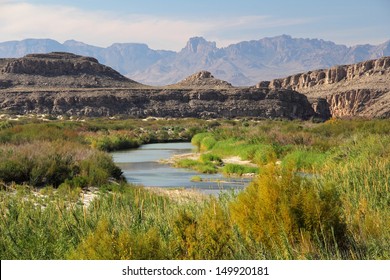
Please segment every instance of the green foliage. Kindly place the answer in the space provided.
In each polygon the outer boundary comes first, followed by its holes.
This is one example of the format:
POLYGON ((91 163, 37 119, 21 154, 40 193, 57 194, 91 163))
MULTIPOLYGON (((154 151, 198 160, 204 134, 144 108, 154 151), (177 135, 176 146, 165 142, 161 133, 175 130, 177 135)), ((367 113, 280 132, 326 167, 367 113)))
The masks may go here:
POLYGON ((218 171, 217 167, 213 164, 209 162, 204 164, 200 164, 194 169, 201 173, 209 174, 213 174, 218 172, 218 171))
POLYGON ((289 153, 283 158, 282 165, 285 168, 289 168, 293 166, 295 170, 299 171, 303 171, 312 172, 315 170, 321 170, 321 168, 325 163, 327 158, 327 154, 322 153, 314 151, 300 150, 296 150, 289 153))
POLYGON ((140 141, 125 135, 115 135, 111 136, 95 137, 89 141, 91 141, 91 146, 100 150, 105 151, 123 150, 125 149, 136 148, 140 146, 140 141))
POLYGON ((203 151, 208 146, 215 144, 213 137, 210 137, 211 134, 209 133, 199 133, 192 137, 191 141, 192 145, 196 146, 198 150, 199 151, 203 151), (206 141, 203 143, 204 139, 206 141))
POLYGON ((9 121, 1 121, 0 124, 0 130, 9 128, 13 126, 11 122, 9 121))
POLYGON ((222 160, 219 156, 209 153, 204 153, 206 154, 201 154, 200 159, 201 162, 205 163, 209 162, 213 163, 217 165, 221 165, 222 164, 222 160))
POLYGON ((207 151, 211 149, 215 144, 217 142, 214 137, 211 136, 207 136, 203 138, 200 144, 200 151, 207 151))
POLYGON ((14 182, 19 184, 23 183, 27 183, 33 186, 37 186, 52 185, 56 187, 67 181, 71 186, 82 187, 102 184, 112 177, 116 179, 121 179, 121 170, 114 164, 109 156, 100 152, 92 150, 79 144, 75 143, 60 141, 50 142, 42 141, 21 145, 4 145, 0 147, 0 177, 3 182, 8 183, 14 182))
POLYGON ((0 228, 1 232, 0 245, 0 253, 1 259, 63 259, 66 253, 76 244, 80 241, 80 237, 87 228, 86 224, 82 222, 82 209, 70 207, 61 200, 51 201, 31 194, 24 194, 19 197, 11 195, 7 193, 0 193, 2 203, 0 206, 0 228))
POLYGON ((325 123, 273 121, 221 120, 215 123, 198 120, 123 120, 49 121, 25 120, 4 122, 0 126, 0 259, 268 259, 390 259, 390 219, 390 123, 386 120, 343 120, 333 119, 325 123), (241 165, 222 165, 222 158, 236 156, 259 165, 260 175, 244 190, 236 194, 224 193, 217 199, 195 195, 177 195, 176 191, 148 190, 113 180, 121 178, 121 170, 114 165, 110 156, 98 150, 104 147, 125 148, 128 139, 140 143, 188 139, 192 138, 201 153, 199 160, 182 160, 177 164, 205 172, 225 172, 231 174, 251 173, 241 165), (97 143, 103 139, 108 142, 99 148, 97 143), (312 173, 317 176, 302 176, 302 173, 312 173), (39 192, 31 187, 40 187, 39 192))
POLYGON ((182 159, 180 160, 175 162, 175 166, 177 167, 186 168, 195 168, 198 164, 199 163, 195 160, 191 159, 182 159))
POLYGON ((150 259, 162 259, 164 256, 164 251, 161 246, 160 238, 157 230, 154 228, 149 229, 146 233, 133 233, 130 231, 123 230, 119 232, 111 227, 107 220, 101 220, 97 225, 96 229, 83 240, 80 243, 77 248, 70 253, 69 259, 88 260, 126 260, 133 259, 137 260, 150 259))
POLYGON ((232 229, 228 219, 227 213, 223 210, 216 200, 212 199, 203 211, 199 219, 194 218, 193 216, 184 211, 180 212, 175 221, 175 233, 177 239, 175 244, 179 253, 179 259, 230 259, 232 255, 231 247, 233 242, 232 237, 232 229))
POLYGON ((192 177, 191 177, 190 181, 193 182, 200 182, 204 180, 200 177, 201 176, 196 175, 192 177))
MULTIPOLYGON (((285 258, 294 258, 293 252, 304 244, 310 244, 315 241, 320 242, 321 246, 333 246, 336 250, 339 246, 343 246, 347 243, 346 234, 346 229, 342 211, 340 207, 341 202, 335 189, 329 187, 319 188, 311 182, 294 175, 290 172, 281 174, 272 166, 265 168, 257 180, 244 191, 238 195, 237 200, 231 204, 231 215, 235 222, 248 239, 252 239, 261 244, 271 252, 279 252, 285 258)), ((317 252, 309 249, 303 257, 308 258, 314 257, 317 252)))
POLYGON ((240 176, 247 173, 258 173, 259 169, 260 168, 248 166, 238 164, 234 164, 228 163, 230 164, 226 164, 222 169, 223 173, 227 175, 231 175, 240 176))
POLYGON ((211 162, 210 161, 202 162, 190 159, 182 159, 180 160, 175 162, 175 166, 177 167, 194 169, 195 170, 201 173, 211 174, 216 173, 217 173, 217 166, 211 162))
POLYGON ((389 190, 390 180, 390 136, 373 135, 367 136, 360 135, 355 137, 353 140, 341 145, 339 150, 333 154, 332 160, 328 165, 323 175, 325 181, 337 186, 341 194, 342 204, 348 221, 347 226, 350 233, 350 238, 354 241, 354 245, 357 249, 354 253, 356 258, 369 258, 375 256, 375 258, 385 259, 389 259, 390 237, 389 225, 390 223, 390 194, 389 190))
POLYGON ((0 143, 4 143, 21 144, 28 143, 34 141, 45 141, 66 140, 79 141, 81 140, 73 128, 68 126, 64 124, 50 123, 30 123, 22 125, 20 124, 10 126, 7 128, 0 130, 0 143))
POLYGON ((76 186, 67 184, 68 183, 63 183, 58 187, 57 192, 57 194, 61 197, 68 201, 75 202, 76 202, 79 200, 81 191, 81 187, 76 186))

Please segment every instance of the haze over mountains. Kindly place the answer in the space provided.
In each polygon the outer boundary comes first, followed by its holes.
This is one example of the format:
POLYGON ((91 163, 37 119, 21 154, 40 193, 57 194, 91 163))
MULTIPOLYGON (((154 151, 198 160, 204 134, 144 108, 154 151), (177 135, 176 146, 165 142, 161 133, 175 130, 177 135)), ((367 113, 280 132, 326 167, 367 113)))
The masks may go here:
POLYGON ((6 58, 13 57, 21 57, 30 53, 46 53, 56 51, 63 51, 97 58, 99 62, 109 66, 126 76, 141 83, 152 85, 166 85, 175 83, 196 72, 202 70, 210 71, 216 78, 227 81, 237 86, 253 85, 262 80, 269 80, 314 69, 327 68, 336 65, 349 64, 390 55, 390 40, 378 45, 360 45, 349 47, 318 39, 309 39, 293 38, 287 35, 236 43, 223 48, 218 48, 215 42, 211 42, 201 37, 190 38, 185 47, 178 52, 163 50, 152 50, 146 44, 130 43, 116 43, 106 48, 98 47, 71 40, 66 41, 62 44, 54 40, 48 39, 28 39, 20 41, 12 41, 0 43, 0 57, 6 58))

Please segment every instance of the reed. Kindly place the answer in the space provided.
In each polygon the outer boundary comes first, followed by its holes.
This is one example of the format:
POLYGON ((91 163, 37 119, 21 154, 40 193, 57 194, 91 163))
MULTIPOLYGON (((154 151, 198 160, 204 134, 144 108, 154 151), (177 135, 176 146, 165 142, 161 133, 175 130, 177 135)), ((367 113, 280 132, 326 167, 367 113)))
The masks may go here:
POLYGON ((335 120, 323 123, 272 121, 221 121, 210 123, 198 120, 147 120, 90 120, 83 122, 56 121, 45 123, 37 121, 7 122, 0 125, 0 259, 390 259, 390 135, 390 123, 385 120, 335 120), (160 140, 181 135, 191 138, 201 151, 199 160, 182 160, 183 166, 220 172, 224 170, 238 174, 246 172, 242 166, 222 165, 222 158, 238 156, 258 165, 259 174, 250 186, 239 193, 223 193, 217 198, 190 196, 184 200, 164 192, 156 192, 120 181, 120 172, 107 154, 91 146, 91 138, 110 137, 126 135, 140 141, 160 140), (94 190, 94 199, 87 205, 82 195, 87 189, 94 190))

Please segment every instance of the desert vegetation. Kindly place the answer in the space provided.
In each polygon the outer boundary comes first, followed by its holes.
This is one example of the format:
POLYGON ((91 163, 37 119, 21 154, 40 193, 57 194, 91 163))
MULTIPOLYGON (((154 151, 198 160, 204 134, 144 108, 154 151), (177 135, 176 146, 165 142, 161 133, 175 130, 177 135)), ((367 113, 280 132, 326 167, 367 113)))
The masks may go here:
MULTIPOLYGON (((390 259, 390 123, 386 120, 344 120, 332 119, 324 123, 293 121, 220 120, 216 121, 193 120, 110 120, 94 119, 83 121, 44 121, 23 119, 16 121, 4 121, 0 123, 0 200, 0 259, 390 259), (179 164, 205 173, 222 172, 235 176, 245 173, 258 173, 248 187, 237 193, 225 192, 217 196, 186 195, 181 189, 184 199, 163 191, 159 192, 126 183, 107 151, 135 147, 144 143, 175 141, 191 141, 199 150, 199 160, 186 159, 179 164), (248 166, 223 163, 224 159, 234 156, 252 163, 248 166), (93 193, 93 198, 87 201, 84 197, 93 193)), ((193 180, 201 180, 201 175, 193 180)))

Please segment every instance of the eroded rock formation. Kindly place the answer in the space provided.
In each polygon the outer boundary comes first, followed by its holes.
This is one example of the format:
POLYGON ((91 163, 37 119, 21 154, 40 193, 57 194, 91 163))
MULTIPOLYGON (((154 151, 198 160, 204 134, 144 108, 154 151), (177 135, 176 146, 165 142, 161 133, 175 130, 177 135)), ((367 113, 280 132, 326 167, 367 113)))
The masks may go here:
POLYGON ((57 52, 46 54, 31 54, 21 58, 15 59, 4 59, 0 60, 0 88, 16 86, 23 87, 66 87, 79 88, 90 87, 94 88, 103 87, 121 87, 140 86, 140 84, 121 75, 121 74, 109 67, 101 64, 94 58, 81 56, 69 53, 57 52))
POLYGON ((215 78, 210 72, 206 71, 200 71, 188 77, 176 84, 172 85, 172 87, 187 88, 233 88, 233 86, 229 83, 225 81, 218 79, 215 78))
POLYGON ((4 112, 10 112, 20 114, 50 114, 54 115, 103 116, 125 115, 132 117, 190 117, 213 118, 223 117, 228 118, 241 117, 303 119, 307 119, 318 116, 312 108, 306 96, 292 90, 244 88, 234 88, 229 83, 214 78, 209 72, 203 71, 195 74, 175 85, 168 87, 155 88, 142 85, 126 78, 110 68, 100 64, 95 59, 66 53, 53 53, 40 55, 31 55, 18 59, 0 60, 0 109, 4 112))
POLYGON ((245 117, 268 118, 307 119, 316 116, 310 104, 305 96, 296 92, 288 90, 263 90, 246 88, 226 90, 204 89, 121 89, 80 91, 76 90, 70 91, 8 92, 0 95, 0 110, 20 114, 43 114, 89 116, 91 117, 104 116, 126 115, 132 117, 176 117, 223 118, 245 117))
POLYGON ((336 66, 329 69, 322 69, 294 75, 284 78, 261 82, 256 85, 257 88, 280 89, 290 89, 306 94, 309 99, 314 101, 318 98, 326 99, 329 105, 330 112, 332 116, 341 117, 352 117, 356 116, 365 117, 388 117, 390 114, 390 57, 383 57, 375 60, 371 60, 355 64, 336 66))

